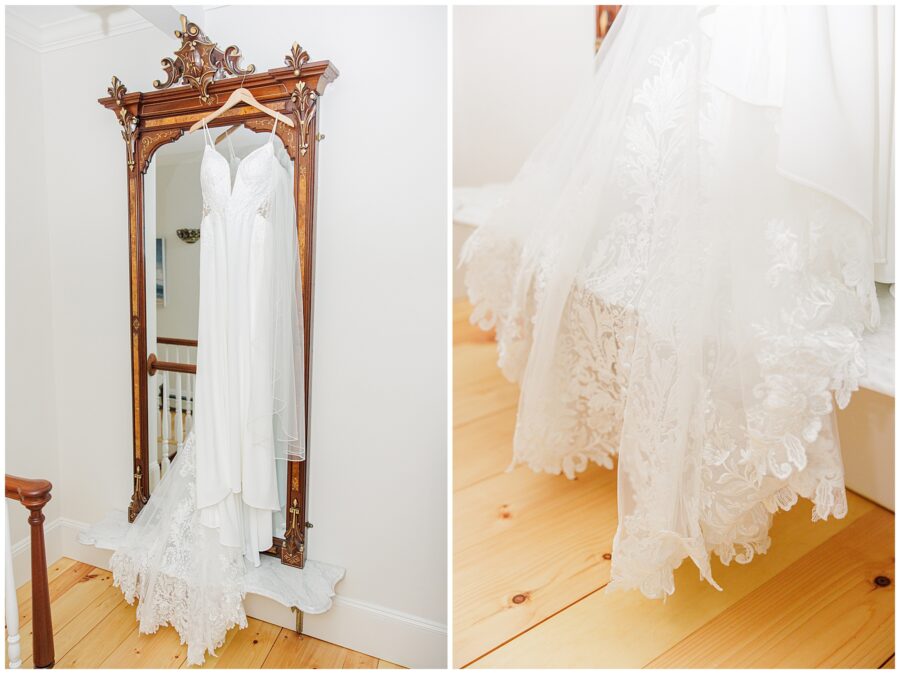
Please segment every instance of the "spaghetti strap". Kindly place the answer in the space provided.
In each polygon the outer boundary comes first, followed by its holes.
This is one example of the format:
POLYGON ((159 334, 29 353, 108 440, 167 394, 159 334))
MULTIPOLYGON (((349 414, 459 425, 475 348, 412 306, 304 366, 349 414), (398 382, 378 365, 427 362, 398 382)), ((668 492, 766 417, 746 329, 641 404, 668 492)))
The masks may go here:
POLYGON ((271 142, 273 142, 275 136, 275 132, 278 124, 279 119, 278 121, 277 117, 274 121, 272 129, 269 140, 271 142))
POLYGON ((231 138, 231 135, 227 135, 226 138, 228 144, 230 156, 232 161, 238 159, 236 152, 235 152, 231 138))
POLYGON ((203 126, 204 130, 207 141, 207 145, 211 147, 215 146, 214 145, 211 137, 210 132, 205 120, 204 119, 203 126))

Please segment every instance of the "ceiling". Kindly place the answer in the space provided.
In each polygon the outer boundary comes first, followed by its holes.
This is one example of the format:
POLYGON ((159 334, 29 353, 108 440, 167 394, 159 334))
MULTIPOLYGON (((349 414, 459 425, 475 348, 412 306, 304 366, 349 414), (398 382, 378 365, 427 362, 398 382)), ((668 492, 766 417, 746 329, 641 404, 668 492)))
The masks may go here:
POLYGON ((178 25, 178 14, 185 13, 196 21, 207 9, 219 6, 107 5, 6 5, 5 12, 7 37, 17 41, 39 52, 46 52, 155 26, 169 35, 178 25))
POLYGON ((127 7, 96 6, 92 7, 69 5, 50 5, 46 6, 34 5, 25 5, 19 6, 7 5, 7 12, 12 13, 27 21, 37 28, 44 28, 66 20, 78 18, 97 11, 122 9, 129 11, 127 7))

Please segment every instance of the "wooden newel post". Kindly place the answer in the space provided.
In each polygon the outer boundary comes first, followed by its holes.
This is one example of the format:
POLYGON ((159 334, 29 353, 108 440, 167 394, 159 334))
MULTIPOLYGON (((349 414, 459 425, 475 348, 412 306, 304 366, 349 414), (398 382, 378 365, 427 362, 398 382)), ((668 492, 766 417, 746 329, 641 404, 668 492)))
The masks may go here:
POLYGON ((5 475, 6 497, 17 500, 30 511, 28 521, 30 525, 31 551, 33 650, 34 668, 52 668, 55 662, 46 555, 43 527, 44 519, 43 508, 51 498, 52 485, 49 481, 40 479, 34 480, 5 475))

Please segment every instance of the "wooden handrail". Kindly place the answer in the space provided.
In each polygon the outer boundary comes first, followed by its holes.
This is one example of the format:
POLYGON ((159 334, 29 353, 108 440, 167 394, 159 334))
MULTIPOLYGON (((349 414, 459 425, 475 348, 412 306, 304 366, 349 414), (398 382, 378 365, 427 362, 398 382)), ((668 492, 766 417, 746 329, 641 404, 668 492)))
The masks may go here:
POLYGON ((7 498, 17 500, 30 511, 28 521, 31 528, 31 560, 33 647, 33 659, 35 668, 49 668, 54 666, 55 660, 46 555, 43 527, 44 519, 43 508, 51 498, 52 485, 48 480, 23 478, 6 474, 5 479, 5 492, 7 498))
POLYGON ((198 341, 189 339, 164 337, 157 337, 156 340, 158 344, 175 345, 179 346, 196 347, 198 346, 198 341))
POLYGON ((155 354, 149 354, 147 365, 147 371, 149 376, 155 375, 157 371, 167 371, 191 374, 196 374, 196 364, 182 363, 158 360, 155 354))

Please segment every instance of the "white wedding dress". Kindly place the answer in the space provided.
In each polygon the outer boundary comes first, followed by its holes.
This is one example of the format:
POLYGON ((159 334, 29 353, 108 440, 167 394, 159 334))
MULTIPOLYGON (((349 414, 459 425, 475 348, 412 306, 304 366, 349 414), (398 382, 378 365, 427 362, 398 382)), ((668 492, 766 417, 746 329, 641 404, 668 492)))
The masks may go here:
POLYGON ((193 431, 111 558, 114 581, 129 603, 138 600, 137 616, 142 633, 154 633, 160 625, 171 624, 188 646, 188 664, 199 664, 222 643, 229 628, 247 625, 243 604, 245 567, 260 565, 259 552, 271 548, 274 529, 273 520, 281 509, 277 462, 304 459, 302 316, 296 226, 290 175, 275 153, 274 126, 269 140, 237 164, 232 186, 231 163, 215 149, 208 132, 200 176, 204 202, 201 247, 197 366, 193 431))
POLYGON ((474 322, 497 333, 500 368, 521 386, 513 459, 535 470, 572 477, 592 461, 609 468, 618 461, 618 528, 613 545, 610 589, 638 589, 652 599, 674 593, 673 570, 689 557, 713 586, 710 556, 745 563, 769 548, 773 513, 793 507, 801 496, 813 501, 812 519, 844 516, 847 506, 833 405, 846 406, 864 370, 859 338, 879 322, 873 279, 876 245, 893 219, 892 181, 881 178, 892 163, 890 98, 878 85, 892 81, 892 36, 876 35, 876 8, 768 7, 701 8, 628 6, 622 10, 600 51, 593 80, 528 160, 493 216, 469 239, 462 254, 474 322))

